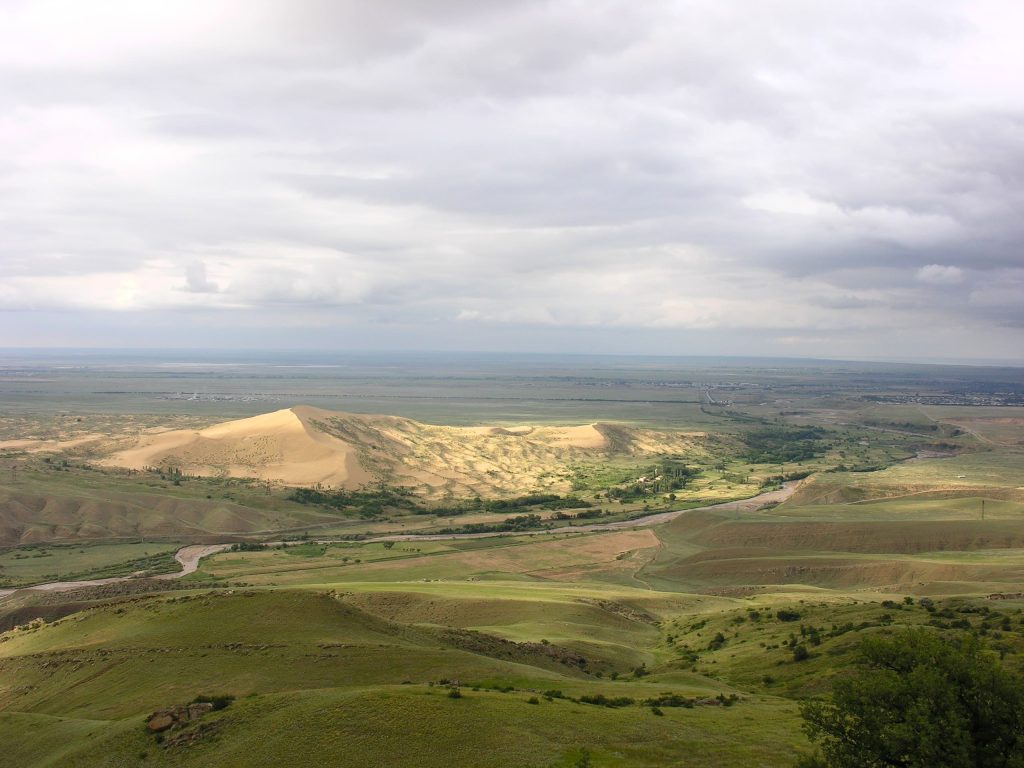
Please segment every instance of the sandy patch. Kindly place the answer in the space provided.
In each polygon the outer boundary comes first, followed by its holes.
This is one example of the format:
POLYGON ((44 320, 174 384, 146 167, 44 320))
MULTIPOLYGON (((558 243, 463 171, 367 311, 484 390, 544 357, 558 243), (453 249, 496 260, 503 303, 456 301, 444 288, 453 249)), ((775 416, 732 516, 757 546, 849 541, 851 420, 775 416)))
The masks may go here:
POLYGON ((0 449, 21 450, 31 453, 42 452, 57 452, 78 447, 82 445, 104 439, 104 434, 89 434, 66 440, 48 440, 26 439, 0 441, 0 449))

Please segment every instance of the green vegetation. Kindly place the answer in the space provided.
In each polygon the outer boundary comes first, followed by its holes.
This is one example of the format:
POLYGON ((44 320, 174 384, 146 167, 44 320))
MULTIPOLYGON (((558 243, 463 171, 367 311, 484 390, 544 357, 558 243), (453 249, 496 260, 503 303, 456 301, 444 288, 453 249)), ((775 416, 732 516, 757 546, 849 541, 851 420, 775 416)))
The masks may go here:
POLYGON ((910 768, 989 768, 1024 765, 1024 680, 1002 668, 996 659, 983 653, 978 637, 970 634, 952 641, 918 628, 901 632, 889 638, 867 638, 860 644, 859 674, 836 680, 830 702, 807 701, 801 708, 812 740, 821 742, 827 765, 840 768, 870 765, 898 765, 910 768))
POLYGON ((294 488, 288 493, 287 499, 304 505, 313 505, 359 515, 365 518, 373 518, 389 512, 421 512, 422 508, 414 499, 409 489, 395 488, 380 485, 370 490, 347 491, 341 489, 329 490, 314 488, 294 488))
POLYGON ((438 530, 442 534, 471 534, 509 532, 535 530, 546 526, 550 527, 552 523, 547 523, 537 514, 528 514, 506 518, 502 521, 493 524, 481 523, 475 523, 454 527, 448 527, 438 530))
POLYGON ((0 554, 0 587, 14 587, 41 583, 49 581, 105 578, 144 573, 148 575, 173 572, 181 569, 172 556, 181 544, 164 542, 155 543, 135 542, 119 544, 97 544, 93 543, 32 545, 9 550, 0 554))
POLYGON ((742 437, 748 448, 746 457, 751 463, 770 464, 795 463, 815 458, 824 448, 822 441, 828 432, 819 427, 790 428, 777 427, 750 430, 742 437))

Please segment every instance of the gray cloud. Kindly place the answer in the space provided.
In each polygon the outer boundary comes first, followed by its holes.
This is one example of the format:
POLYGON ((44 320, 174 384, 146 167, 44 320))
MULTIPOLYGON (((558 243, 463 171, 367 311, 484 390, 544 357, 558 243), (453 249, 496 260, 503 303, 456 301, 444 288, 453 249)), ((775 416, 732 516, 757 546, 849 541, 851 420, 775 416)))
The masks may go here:
POLYGON ((185 278, 186 280, 185 289, 190 292, 197 293, 215 293, 219 290, 217 286, 208 279, 205 263, 197 259, 185 267, 185 278))
POLYGON ((173 312, 181 344, 207 342, 185 319, 216 313, 229 343, 261 343, 270 316, 280 325, 275 340, 308 340, 324 327, 360 328, 361 344, 486 347, 522 349, 539 342, 600 350, 601 339, 630 351, 952 356, 1020 358, 1024 222, 1024 98, 1014 74, 1024 68, 1024 12, 1014 2, 728 2, 532 0, 528 2, 262 0, 165 3, 143 0, 92 4, 14 0, 0 6, 0 309, 6 309, 0 345, 55 343, 39 320, 46 312, 74 312, 82 330, 118 327, 106 314, 130 312, 155 329, 173 312))

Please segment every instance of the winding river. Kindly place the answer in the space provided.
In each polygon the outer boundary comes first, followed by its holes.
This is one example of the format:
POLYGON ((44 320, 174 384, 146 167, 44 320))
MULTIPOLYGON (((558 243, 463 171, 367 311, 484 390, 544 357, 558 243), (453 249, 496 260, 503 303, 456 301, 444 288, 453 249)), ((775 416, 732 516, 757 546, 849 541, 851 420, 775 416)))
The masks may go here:
MULTIPOLYGON (((711 510, 726 511, 752 511, 767 503, 780 502, 790 497, 799 485, 799 481, 785 483, 782 488, 766 492, 747 499, 686 509, 655 513, 634 519, 615 522, 522 531, 457 534, 396 534, 364 539, 363 543, 395 541, 432 541, 517 536, 548 535, 563 533, 583 533, 620 530, 652 526, 667 522, 686 513, 711 510)), ((201 545, 186 545, 176 552, 175 559, 182 567, 181 571, 149 577, 158 580, 172 580, 197 572, 201 559, 230 548, 232 543, 201 545)), ((136 575, 89 580, 51 582, 13 589, 0 589, 0 601, 19 591, 25 590, 49 592, 60 592, 127 581, 138 578, 136 575)), ((314 543, 332 543, 336 540, 322 539, 314 543)), ((267 542, 272 545, 282 542, 267 542)))

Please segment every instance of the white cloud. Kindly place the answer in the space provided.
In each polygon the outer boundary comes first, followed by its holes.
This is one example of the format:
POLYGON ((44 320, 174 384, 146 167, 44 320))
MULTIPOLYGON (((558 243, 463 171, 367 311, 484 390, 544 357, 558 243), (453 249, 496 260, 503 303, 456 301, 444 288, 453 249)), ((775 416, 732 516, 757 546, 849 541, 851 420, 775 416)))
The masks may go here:
POLYGON ((1010 0, 960 4, 771 0, 757 14, 741 3, 713 1, 579 4, 573 0, 326 2, 319 0, 199 0, 84 3, 67 0, 11 0, 0 5, 0 302, 6 310, 0 343, 32 344, 35 313, 66 309, 85 319, 107 312, 174 312, 183 317, 218 311, 218 325, 258 344, 268 315, 295 337, 344 319, 364 327, 367 343, 401 322, 453 345, 478 345, 502 328, 501 343, 529 345, 543 332, 571 349, 572 333, 637 328, 652 351, 665 351, 663 333, 693 330, 714 339, 749 337, 747 352, 767 351, 752 339, 798 339, 808 354, 833 342, 917 353, 941 322, 1018 355, 1024 343, 1004 278, 1022 266, 1024 188, 1010 170, 1020 156, 1024 97, 1011 74, 1024 69, 1022 14, 1010 0), (960 284, 965 297, 936 318, 932 308, 960 284))

